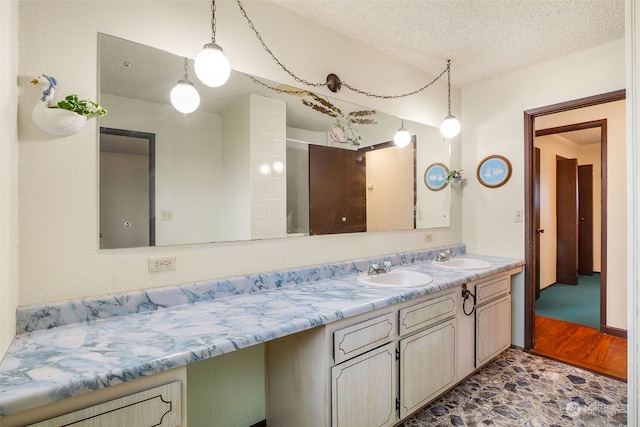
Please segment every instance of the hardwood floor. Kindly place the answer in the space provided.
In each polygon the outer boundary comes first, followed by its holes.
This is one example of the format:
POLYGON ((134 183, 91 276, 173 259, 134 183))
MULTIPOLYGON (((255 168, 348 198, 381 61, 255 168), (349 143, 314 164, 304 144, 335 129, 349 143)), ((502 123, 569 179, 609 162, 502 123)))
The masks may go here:
POLYGON ((535 324, 535 347, 531 353, 551 358, 576 366, 606 375, 627 382, 627 339, 604 334, 595 329, 580 325, 536 315, 535 324))

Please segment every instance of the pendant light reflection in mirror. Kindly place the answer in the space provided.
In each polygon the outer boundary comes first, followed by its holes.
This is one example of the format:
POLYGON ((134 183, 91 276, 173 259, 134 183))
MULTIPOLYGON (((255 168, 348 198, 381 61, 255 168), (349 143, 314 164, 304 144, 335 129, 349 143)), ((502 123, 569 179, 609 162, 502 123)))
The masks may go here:
POLYGON ((184 60, 184 74, 183 79, 180 79, 170 93, 170 99, 172 104, 175 109, 184 114, 188 114, 191 113, 197 109, 200 103, 200 97, 192 82, 188 79, 188 61, 186 57, 184 60))

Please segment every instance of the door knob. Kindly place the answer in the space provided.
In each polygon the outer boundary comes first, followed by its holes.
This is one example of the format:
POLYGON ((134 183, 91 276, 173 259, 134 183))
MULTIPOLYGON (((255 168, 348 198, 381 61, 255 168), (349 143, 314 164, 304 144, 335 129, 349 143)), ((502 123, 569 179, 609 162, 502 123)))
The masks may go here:
POLYGON ((544 229, 537 228, 536 231, 538 233, 544 233, 544 229))
POLYGON ((586 219, 584 217, 580 217, 580 221, 584 221, 586 219))
POLYGON ((341 219, 342 222, 346 222, 347 220, 347 219, 344 215, 341 219))

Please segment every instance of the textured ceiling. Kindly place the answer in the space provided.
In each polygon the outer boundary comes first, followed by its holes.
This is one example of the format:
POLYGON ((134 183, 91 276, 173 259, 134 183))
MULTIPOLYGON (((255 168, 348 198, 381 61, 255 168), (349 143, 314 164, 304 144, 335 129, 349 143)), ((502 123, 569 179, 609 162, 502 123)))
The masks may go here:
POLYGON ((271 0, 276 4, 403 61, 434 75, 438 74, 445 68, 447 58, 452 60, 452 84, 459 87, 567 55, 624 37, 624 0, 361 0, 271 0))

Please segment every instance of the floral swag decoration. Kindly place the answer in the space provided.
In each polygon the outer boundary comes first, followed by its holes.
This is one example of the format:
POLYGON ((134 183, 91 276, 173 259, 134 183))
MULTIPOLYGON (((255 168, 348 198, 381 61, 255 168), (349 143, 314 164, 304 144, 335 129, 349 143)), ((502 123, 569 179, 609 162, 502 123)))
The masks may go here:
POLYGON ((309 91, 308 95, 312 97, 312 101, 304 99, 302 101, 303 104, 313 109, 336 119, 329 134, 334 141, 340 143, 348 143, 356 146, 360 146, 361 137, 359 134, 357 124, 373 124, 378 123, 374 120, 366 117, 375 114, 376 110, 366 110, 356 111, 345 114, 336 106, 329 101, 309 91))

